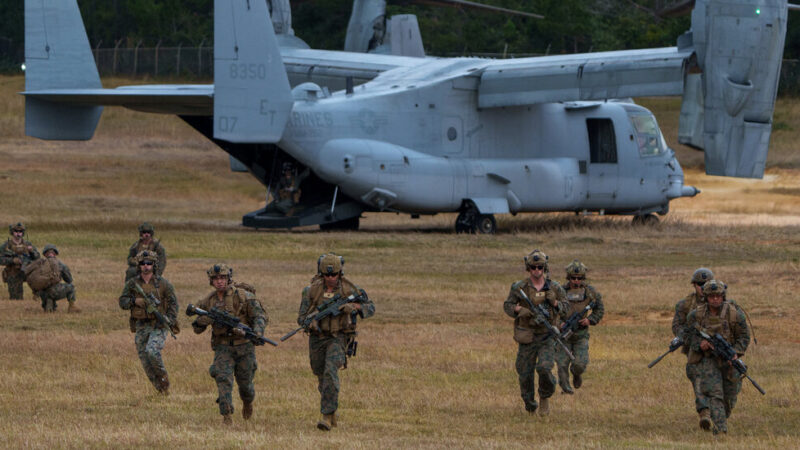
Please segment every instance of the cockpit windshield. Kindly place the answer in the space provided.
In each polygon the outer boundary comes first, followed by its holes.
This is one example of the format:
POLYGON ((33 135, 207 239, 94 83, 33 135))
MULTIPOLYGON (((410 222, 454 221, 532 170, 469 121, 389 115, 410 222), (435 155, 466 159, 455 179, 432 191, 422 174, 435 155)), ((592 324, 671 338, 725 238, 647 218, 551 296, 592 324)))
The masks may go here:
POLYGON ((652 115, 643 113, 630 113, 629 116, 634 126, 639 152, 642 157, 659 155, 667 151, 667 147, 662 134, 656 123, 655 119, 652 115))

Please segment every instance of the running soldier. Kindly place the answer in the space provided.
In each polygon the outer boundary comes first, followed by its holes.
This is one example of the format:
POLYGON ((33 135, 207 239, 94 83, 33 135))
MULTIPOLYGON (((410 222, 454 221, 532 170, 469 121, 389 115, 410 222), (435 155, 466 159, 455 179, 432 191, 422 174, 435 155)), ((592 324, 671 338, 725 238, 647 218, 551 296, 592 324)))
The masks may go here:
POLYGON ((582 386, 582 376, 589 362, 589 334, 588 327, 597 325, 604 316, 604 307, 601 294, 592 286, 586 283, 586 276, 588 268, 578 260, 575 260, 565 268, 567 280, 566 296, 568 307, 567 317, 571 318, 577 313, 580 318, 576 323, 577 329, 566 340, 566 344, 576 359, 571 362, 565 351, 559 346, 556 350, 556 360, 558 368, 558 378, 563 393, 570 394, 574 393, 569 381, 569 375, 571 371, 573 378, 573 385, 576 390, 582 386), (586 310, 587 306, 592 311, 586 318, 586 310))
POLYGON ((124 310, 130 310, 129 324, 131 332, 135 332, 135 342, 138 354, 146 375, 158 392, 168 396, 170 385, 167 372, 161 356, 167 333, 175 334, 179 333, 177 318, 178 305, 173 287, 168 280, 157 275, 158 257, 154 251, 144 250, 136 256, 138 274, 126 282, 119 300, 120 307, 124 310), (165 319, 165 323, 160 323, 159 316, 165 319))
POLYGON ((374 304, 367 296, 366 292, 343 276, 343 258, 334 253, 322 255, 317 262, 318 274, 312 278, 310 285, 303 288, 297 323, 303 327, 306 318, 315 316, 324 303, 335 298, 354 296, 359 300, 341 305, 339 309, 342 313, 333 317, 325 317, 317 323, 313 323, 308 327, 310 364, 313 372, 318 379, 318 389, 321 395, 320 411, 322 415, 316 426, 321 430, 328 431, 337 425, 338 396, 340 389, 338 370, 347 367, 347 357, 355 355, 356 317, 367 318, 373 315, 375 310, 374 304))
POLYGON ((567 308, 564 289, 555 281, 548 278, 548 256, 539 250, 535 250, 523 259, 529 277, 513 284, 503 306, 506 314, 514 319, 514 339, 519 345, 516 363, 516 370, 518 374, 521 394, 526 410, 532 414, 538 410, 540 415, 549 415, 549 399, 555 391, 556 380, 552 373, 554 363, 555 341, 539 314, 532 311, 520 291, 524 292, 534 305, 543 305, 549 316, 548 322, 557 327, 566 317, 567 308), (539 378, 538 391, 540 402, 535 401, 535 376, 538 372, 539 378))
MULTIPOLYGON (((245 421, 252 417, 255 392, 253 381, 257 366, 254 344, 246 338, 243 330, 239 328, 232 328, 216 323, 207 316, 200 316, 192 323, 193 331, 198 334, 203 333, 208 326, 212 325, 211 346, 214 351, 214 360, 209 369, 210 376, 215 379, 218 389, 217 403, 225 425, 232 425, 232 415, 234 411, 232 393, 234 378, 238 386, 239 395, 243 402, 242 416, 245 421)), ((239 319, 240 323, 249 327, 258 335, 262 337, 269 318, 255 295, 255 290, 248 285, 233 282, 233 269, 223 263, 213 265, 207 272, 209 283, 215 290, 198 302, 197 307, 206 311, 213 308, 226 312, 239 319)))
POLYGON ((689 313, 684 336, 689 348, 687 372, 691 373, 696 399, 696 408, 700 417, 699 426, 706 431, 712 430, 712 421, 714 434, 727 432, 727 419, 732 412, 742 385, 742 377, 728 362, 723 360, 713 352, 713 345, 701 337, 697 331, 701 330, 712 336, 718 333, 735 349, 737 359, 743 356, 749 345, 750 333, 744 313, 725 298, 726 286, 721 280, 710 280, 703 286, 703 293, 707 301, 689 313))
POLYGON ((159 277, 163 275, 167 262, 166 252, 159 240, 154 238, 154 226, 147 222, 143 222, 138 228, 140 238, 129 248, 128 267, 126 271, 125 280, 126 282, 137 275, 139 269, 137 265, 138 264, 136 258, 139 253, 146 250, 153 252, 158 256, 158 267, 156 273, 159 277))

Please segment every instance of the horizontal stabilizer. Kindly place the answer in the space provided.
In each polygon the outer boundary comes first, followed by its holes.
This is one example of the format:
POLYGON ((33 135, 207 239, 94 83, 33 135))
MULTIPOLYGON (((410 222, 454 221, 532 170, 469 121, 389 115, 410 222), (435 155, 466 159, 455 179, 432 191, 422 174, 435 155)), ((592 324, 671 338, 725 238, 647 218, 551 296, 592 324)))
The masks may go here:
POLYGON ((274 143, 280 140, 293 105, 289 84, 265 1, 237 0, 215 0, 214 124, 213 133, 215 138, 238 143, 274 143))

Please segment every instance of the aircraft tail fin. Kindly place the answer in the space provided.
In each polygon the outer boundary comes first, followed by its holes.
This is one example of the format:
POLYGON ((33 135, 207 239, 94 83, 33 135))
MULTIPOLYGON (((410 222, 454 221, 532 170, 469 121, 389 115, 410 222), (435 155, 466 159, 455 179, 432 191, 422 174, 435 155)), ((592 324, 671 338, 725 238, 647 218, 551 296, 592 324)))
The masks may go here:
MULTIPOLYGON (((25 0, 25 92, 49 90, 91 88, 102 88, 101 82, 76 0, 25 0)), ((102 107, 68 105, 26 97, 25 123, 26 135, 44 139, 73 140, 86 140, 92 137, 102 112, 102 107)))
POLYGON ((214 119, 213 132, 215 138, 238 143, 275 143, 280 141, 293 106, 293 99, 271 20, 264 1, 252 0, 215 0, 214 11, 214 119))
POLYGON ((755 0, 745 4, 728 0, 697 0, 693 11, 691 36, 697 59, 697 64, 702 70, 699 86, 685 90, 681 114, 681 142, 705 149, 706 173, 713 175, 758 178, 763 177, 769 142, 787 26, 788 8, 785 0, 755 0), (690 128, 702 122, 702 128, 690 128))

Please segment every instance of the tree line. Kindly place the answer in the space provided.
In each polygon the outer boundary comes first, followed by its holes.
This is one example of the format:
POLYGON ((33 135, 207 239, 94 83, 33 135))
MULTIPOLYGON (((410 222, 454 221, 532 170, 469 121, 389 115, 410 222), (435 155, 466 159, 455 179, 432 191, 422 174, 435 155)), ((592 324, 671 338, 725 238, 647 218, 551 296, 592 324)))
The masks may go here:
MULTIPOLYGON (((420 5, 410 0, 389 1, 388 14, 417 14, 426 51, 430 55, 466 55, 488 53, 516 55, 523 54, 554 54, 674 46, 678 36, 690 27, 689 16, 659 20, 645 9, 654 7, 656 0, 481 0, 482 3, 545 15, 545 19, 535 19, 449 7, 420 5)), ((80 0, 79 5, 92 47, 113 47, 119 42, 122 47, 147 46, 183 46, 213 45, 213 0, 80 0)), ((342 49, 351 6, 351 0, 293 1, 293 26, 296 35, 310 44, 312 48, 342 49)), ((24 56, 23 0, 0 2, 0 66, 16 69, 24 56)), ((786 58, 797 58, 800 52, 800 13, 790 13, 786 50, 786 58)))

